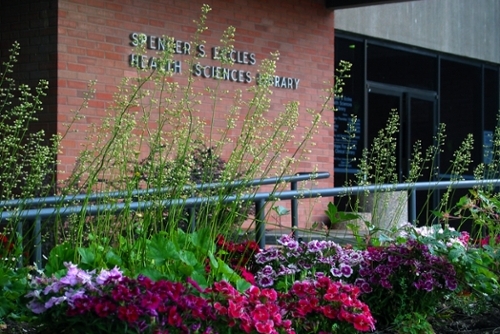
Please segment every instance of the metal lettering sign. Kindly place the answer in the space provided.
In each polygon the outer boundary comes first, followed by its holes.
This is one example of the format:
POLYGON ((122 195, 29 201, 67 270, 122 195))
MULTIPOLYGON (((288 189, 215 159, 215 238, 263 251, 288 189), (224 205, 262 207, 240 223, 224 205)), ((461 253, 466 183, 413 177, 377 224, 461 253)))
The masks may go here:
MULTIPOLYGON (((170 40, 165 37, 161 37, 134 32, 130 33, 130 45, 135 47, 143 45, 149 50, 164 51, 171 47, 172 54, 185 55, 190 55, 193 50, 191 43, 179 40, 170 40)), ((243 69, 236 69, 197 63, 193 65, 192 72, 194 76, 241 83, 251 83, 253 79, 251 71, 243 69)), ((182 73, 182 63, 178 60, 173 60, 160 65, 157 57, 132 53, 129 56, 129 66, 143 69, 151 69, 155 70, 162 66, 164 70, 178 73, 182 73)), ((248 51, 232 49, 225 56, 230 59, 234 64, 252 66, 256 65, 256 54, 248 51)), ((294 90, 298 89, 300 79, 296 78, 279 76, 276 75, 269 79, 269 84, 274 87, 294 90)), ((210 49, 212 60, 219 60, 224 56, 221 51, 220 47, 215 46, 210 49)), ((207 56, 205 44, 201 44, 196 47, 196 56, 202 58, 207 56)), ((256 77, 259 84, 259 73, 256 77)))

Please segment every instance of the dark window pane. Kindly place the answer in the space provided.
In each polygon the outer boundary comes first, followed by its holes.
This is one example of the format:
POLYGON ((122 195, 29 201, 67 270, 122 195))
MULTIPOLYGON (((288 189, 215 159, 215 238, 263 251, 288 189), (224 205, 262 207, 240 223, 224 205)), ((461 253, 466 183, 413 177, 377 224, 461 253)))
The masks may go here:
POLYGON ((335 105, 337 109, 335 113, 334 136, 334 150, 335 186, 343 186, 348 179, 352 179, 354 174, 357 170, 357 164, 360 158, 363 144, 363 126, 364 122, 363 118, 364 110, 364 43, 343 38, 336 38, 335 45, 335 56, 337 69, 340 61, 346 61, 352 64, 350 73, 350 77, 344 80, 345 84, 342 94, 335 98, 335 105), (350 138, 347 132, 350 127, 353 132, 350 138), (358 119, 354 122, 355 117, 358 119))
MULTIPOLYGON (((441 155, 441 164, 440 172, 449 175, 454 152, 459 148, 468 134, 472 133, 474 137, 474 150, 472 156, 475 165, 482 160, 482 140, 481 125, 482 121, 481 88, 481 67, 448 60, 442 60, 441 65, 441 85, 440 108, 440 122, 446 124, 446 131, 447 135, 445 148, 441 155)), ((474 168, 470 168, 467 174, 472 175, 474 168)))
MULTIPOLYGON (((484 69, 484 125, 482 137, 483 153, 483 162, 487 163, 491 162, 492 156, 492 142, 495 126, 499 123, 497 118, 499 111, 499 75, 497 69, 484 69)), ((500 176, 498 170, 489 170, 485 177, 490 178, 497 178, 500 176)))
POLYGON ((436 90, 437 84, 437 57, 433 57, 425 55, 403 51, 395 49, 372 44, 368 44, 367 76, 369 81, 373 81, 383 83, 427 90, 436 90))

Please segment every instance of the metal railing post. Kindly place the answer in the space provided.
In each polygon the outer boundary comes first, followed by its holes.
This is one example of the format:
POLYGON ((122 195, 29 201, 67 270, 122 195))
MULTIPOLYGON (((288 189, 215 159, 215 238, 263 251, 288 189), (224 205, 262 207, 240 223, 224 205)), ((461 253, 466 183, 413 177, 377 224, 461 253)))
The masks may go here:
POLYGON ((41 217, 37 216, 35 220, 33 232, 34 234, 34 259, 37 266, 37 268, 42 268, 42 248, 41 227, 41 217))
MULTIPOLYGON (((295 240, 299 239, 298 238, 298 233, 297 229, 298 225, 298 201, 296 197, 295 197, 291 199, 291 216, 292 234, 295 240)), ((290 186, 291 191, 296 191, 297 189, 297 182, 292 180, 291 184, 291 188, 290 186)))
MULTIPOLYGON (((23 222, 22 220, 17 223, 17 233, 18 235, 21 239, 22 240, 23 236, 23 222)), ((18 266, 20 269, 23 265, 23 257, 21 256, 18 260, 18 266)), ((22 241, 20 247, 21 247, 21 254, 25 253, 24 252, 24 247, 22 241)), ((17 237, 16 240, 17 242, 17 237)))
POLYGON ((410 206, 410 223, 412 224, 416 224, 416 220, 417 218, 416 214, 417 210, 416 205, 417 207, 416 200, 416 190, 414 187, 411 191, 410 199, 411 197, 410 206))
POLYGON ((264 249, 266 244, 265 235, 265 221, 264 223, 265 215, 264 209, 265 207, 265 199, 255 200, 255 207, 256 229, 256 233, 255 240, 258 244, 261 249, 264 249))

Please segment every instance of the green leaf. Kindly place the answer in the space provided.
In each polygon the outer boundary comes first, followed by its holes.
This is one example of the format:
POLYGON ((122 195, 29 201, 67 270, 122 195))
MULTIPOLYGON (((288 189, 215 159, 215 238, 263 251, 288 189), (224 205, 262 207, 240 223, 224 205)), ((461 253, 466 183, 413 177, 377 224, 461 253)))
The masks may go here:
POLYGON ((48 260, 44 270, 46 275, 50 276, 53 274, 60 274, 66 271, 66 267, 64 266, 64 262, 73 262, 75 258, 76 253, 74 248, 67 243, 63 243, 54 247, 49 254, 48 260))
POLYGON ((443 213, 440 211, 434 210, 430 210, 432 214, 436 217, 440 219, 444 217, 443 213))
POLYGON ((214 251, 215 249, 215 245, 211 236, 211 231, 207 228, 203 228, 191 234, 191 241, 194 246, 204 255, 208 254, 209 251, 214 251))
POLYGON ((378 235, 378 240, 381 242, 392 242, 393 240, 394 239, 390 237, 383 233, 380 233, 379 237, 378 235))
POLYGON ((449 259, 453 262, 460 258, 460 257, 463 253, 464 252, 457 248, 453 248, 449 253, 449 259))
POLYGON ((154 281, 157 281, 163 279, 170 279, 170 277, 166 276, 158 270, 154 268, 148 267, 149 268, 144 268, 141 270, 140 271, 141 274, 147 277, 148 277, 154 281))
POLYGON ((194 267, 198 265, 199 263, 198 259, 196 258, 195 254, 190 251, 184 250, 182 250, 178 252, 179 256, 179 259, 184 263, 190 266, 194 267))
POLYGON ((218 269, 219 265, 219 264, 217 260, 213 254, 213 253, 210 252, 208 255, 210 261, 210 265, 212 269, 213 270, 214 270, 218 269))
POLYGON ((81 262, 83 263, 91 266, 95 264, 96 258, 94 251, 88 248, 80 248, 82 247, 78 248, 78 253, 80 254, 81 258, 81 262))
POLYGON ((179 253, 175 245, 172 240, 168 240, 163 234, 157 234, 152 237, 147 249, 147 253, 148 257, 154 261, 157 265, 161 265, 165 264, 168 260, 179 260, 179 253))
POLYGON ((240 276, 227 264, 222 260, 218 258, 218 268, 216 272, 213 273, 216 274, 216 277, 220 278, 229 282, 230 282, 234 283, 236 280, 240 278, 240 276))
POLYGON ((360 215, 355 213, 350 213, 346 212, 338 211, 338 208, 331 202, 327 204, 327 209, 325 212, 331 223, 332 224, 337 224, 341 222, 352 220, 360 218, 360 215))
POLYGON ((340 212, 338 212, 337 215, 337 219, 340 221, 347 221, 356 219, 360 218, 360 215, 352 213, 340 212))
POLYGON ((241 292, 243 292, 247 290, 247 289, 251 287, 251 285, 249 282, 242 278, 240 278, 236 280, 236 289, 241 292))
POLYGON ((180 277, 185 278, 191 276, 194 271, 194 267, 190 265, 188 265, 184 263, 180 263, 177 268, 178 272, 179 272, 183 275, 180 277))
POLYGON ((119 256, 111 250, 106 253, 106 261, 109 265, 114 266, 121 266, 122 264, 122 260, 120 256, 119 256))
POLYGON ((282 206, 273 206, 273 208, 272 208, 278 215, 279 216, 283 216, 289 214, 290 210, 282 206))
POLYGON ((327 204, 327 211, 326 209, 325 213, 332 223, 336 222, 336 215, 338 210, 336 206, 331 202, 327 204))
POLYGON ((191 275, 191 278, 203 289, 209 288, 208 287, 208 282, 204 273, 200 273, 199 271, 193 271, 191 275))

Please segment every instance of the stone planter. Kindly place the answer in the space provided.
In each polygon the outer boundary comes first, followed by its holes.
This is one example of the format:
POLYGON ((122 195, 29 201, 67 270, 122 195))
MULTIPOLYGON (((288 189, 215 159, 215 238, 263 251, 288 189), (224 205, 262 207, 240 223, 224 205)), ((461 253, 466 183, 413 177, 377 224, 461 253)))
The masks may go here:
POLYGON ((384 192, 379 192, 367 194, 363 194, 359 196, 360 202, 359 206, 360 208, 360 212, 367 212, 371 214, 371 223, 376 227, 385 231, 389 231, 408 222, 408 195, 406 191, 388 191, 384 192))

